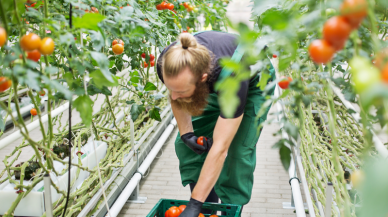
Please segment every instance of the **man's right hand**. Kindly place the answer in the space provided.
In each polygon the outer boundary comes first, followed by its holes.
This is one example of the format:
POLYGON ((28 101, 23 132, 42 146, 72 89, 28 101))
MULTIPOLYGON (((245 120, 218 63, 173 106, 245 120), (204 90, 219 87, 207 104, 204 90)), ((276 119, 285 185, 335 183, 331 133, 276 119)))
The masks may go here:
POLYGON ((210 149, 213 143, 212 138, 204 139, 203 140, 203 145, 201 145, 197 144, 197 141, 198 137, 196 137, 192 131, 181 136, 182 141, 192 150, 196 153, 200 155, 207 151, 207 153, 210 149))

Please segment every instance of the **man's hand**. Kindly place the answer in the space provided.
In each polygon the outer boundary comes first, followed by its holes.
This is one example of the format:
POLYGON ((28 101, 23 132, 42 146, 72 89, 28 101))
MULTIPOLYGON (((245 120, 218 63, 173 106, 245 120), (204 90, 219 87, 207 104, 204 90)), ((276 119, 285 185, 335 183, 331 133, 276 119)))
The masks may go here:
POLYGON ((203 202, 198 201, 192 198, 190 198, 190 200, 185 209, 179 216, 180 217, 198 217, 201 211, 201 210, 203 203, 203 202))
POLYGON ((182 141, 192 150, 199 155, 207 151, 207 153, 210 149, 213 143, 213 141, 211 138, 205 139, 203 139, 203 145, 201 145, 197 144, 197 141, 198 137, 196 137, 192 131, 181 136, 182 141))

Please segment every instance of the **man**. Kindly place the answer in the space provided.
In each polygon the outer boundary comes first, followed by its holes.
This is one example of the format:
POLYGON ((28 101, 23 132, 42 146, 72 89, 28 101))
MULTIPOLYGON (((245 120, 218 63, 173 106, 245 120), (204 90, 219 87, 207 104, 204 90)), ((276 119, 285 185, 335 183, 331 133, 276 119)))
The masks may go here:
MULTIPOLYGON (((222 114, 217 100, 218 96, 214 88, 215 83, 224 72, 218 62, 222 57, 232 57, 237 47, 237 36, 232 34, 213 31, 208 31, 193 35, 186 33, 180 35, 179 42, 174 42, 162 51, 158 59, 157 71, 160 79, 167 87, 173 112, 178 124, 179 133, 175 143, 175 150, 180 163, 179 167, 183 186, 189 184, 192 192, 190 201, 180 217, 197 217, 200 212, 210 213, 206 210, 200 210, 204 202, 218 202, 219 197, 223 203, 244 205, 250 201, 253 183, 253 174, 256 163, 256 144, 259 138, 257 134, 257 126, 266 119, 268 111, 256 122, 256 115, 265 100, 260 89, 257 84, 260 79, 259 74, 252 79, 241 82, 238 96, 240 103, 233 117, 228 119, 222 114), (199 136, 205 136, 203 146, 196 143, 199 136)), ((270 72, 274 74, 273 67, 270 72)))

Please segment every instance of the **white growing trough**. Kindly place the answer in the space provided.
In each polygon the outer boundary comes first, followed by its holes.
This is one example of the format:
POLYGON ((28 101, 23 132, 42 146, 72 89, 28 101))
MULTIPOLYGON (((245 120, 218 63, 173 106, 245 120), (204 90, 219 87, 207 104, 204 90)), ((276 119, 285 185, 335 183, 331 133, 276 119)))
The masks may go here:
MULTIPOLYGON (((39 216, 43 215, 45 211, 44 200, 44 183, 42 179, 26 197, 22 199, 15 210, 14 215, 17 216, 39 216)), ((100 141, 95 141, 97 149, 95 153, 93 146, 93 141, 89 140, 80 150, 84 153, 81 157, 82 166, 92 170, 96 165, 96 157, 98 162, 105 157, 107 150, 107 143, 100 141)), ((16 199, 18 195, 14 189, 15 185, 7 181, 0 185, 0 215, 4 215, 16 199)), ((57 185, 60 190, 67 192, 68 182, 68 172, 64 173, 64 175, 57 177, 53 171, 50 175, 52 181, 57 185)), ((77 189, 79 189, 84 181, 89 176, 89 172, 81 170, 73 188, 71 190, 72 193, 77 189)), ((57 201, 61 195, 51 186, 51 198, 53 202, 57 201)), ((54 161, 54 167, 59 173, 67 167, 58 161, 54 161)), ((71 168, 71 178, 73 182, 76 175, 77 167, 73 166, 71 168)), ((72 162, 78 162, 78 157, 75 153, 79 150, 75 148, 73 151, 73 157, 72 162)), ((31 183, 31 181, 24 181, 23 184, 27 185, 31 183)), ((68 157, 63 160, 68 162, 68 157)))

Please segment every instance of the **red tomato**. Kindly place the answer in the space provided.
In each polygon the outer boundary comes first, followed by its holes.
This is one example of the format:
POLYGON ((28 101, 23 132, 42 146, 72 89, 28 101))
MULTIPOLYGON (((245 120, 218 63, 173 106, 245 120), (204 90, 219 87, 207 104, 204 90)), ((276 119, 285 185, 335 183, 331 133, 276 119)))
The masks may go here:
POLYGON ((285 78, 284 76, 284 79, 278 82, 279 87, 283 89, 287 89, 288 88, 290 83, 292 80, 293 79, 289 77, 285 78))
POLYGON ((174 206, 172 207, 170 207, 169 210, 168 217, 178 217, 181 213, 181 212, 178 207, 174 206))
POLYGON ((0 47, 1 47, 5 44, 7 36, 6 30, 4 28, 0 27, 0 47))
POLYGON ((174 8, 174 4, 170 3, 169 2, 166 6, 167 9, 169 10, 173 10, 174 8))
POLYGON ((141 56, 142 58, 146 58, 146 54, 144 53, 142 53, 141 56))
POLYGON ((205 217, 204 214, 200 213, 198 217, 205 217))
POLYGON ((352 30, 352 28, 345 18, 340 16, 335 16, 326 21, 323 28, 323 33, 324 39, 330 43, 334 48, 338 50, 343 48, 344 43, 348 38, 352 30))
POLYGON ((189 4, 186 2, 184 2, 183 5, 185 8, 188 8, 189 4))
POLYGON ((40 49, 39 48, 41 44, 41 38, 37 35, 34 33, 30 33, 30 34, 22 36, 22 37, 20 40, 20 45, 23 50, 28 51, 32 51, 38 49, 40 49))
POLYGON ((156 4, 156 9, 159 10, 163 10, 162 6, 163 5, 159 4, 157 6, 156 4))
POLYGON ((11 87, 12 83, 13 82, 5 77, 0 77, 0 92, 4 92, 6 90, 11 87))
POLYGON ((388 62, 383 69, 382 72, 382 80, 386 83, 388 83, 388 62))
POLYGON ((186 206, 187 205, 181 205, 178 207, 181 212, 183 212, 185 210, 186 206))
POLYGON ((212 216, 208 216, 211 217, 218 217, 218 215, 210 215, 212 216))
POLYGON ((39 95, 42 96, 44 96, 46 94, 44 90, 40 90, 42 91, 39 91, 39 95))
POLYGON ((118 42, 116 39, 112 41, 112 46, 116 45, 118 42))
POLYGON ((163 1, 161 4, 161 6, 162 10, 167 9, 169 9, 167 7, 167 3, 163 1))
POLYGON ((32 61, 38 62, 40 59, 41 57, 41 53, 37 50, 33 50, 35 51, 27 52, 27 59, 34 60, 32 61))
POLYGON ((273 58, 277 58, 277 55, 275 54, 273 54, 273 58))
POLYGON ((205 138, 207 142, 207 138, 203 136, 199 136, 201 137, 198 137, 197 142, 198 145, 202 145, 203 147, 203 139, 205 138))
POLYGON ((316 40, 312 42, 309 47, 309 52, 310 56, 314 62, 318 64, 322 63, 325 64, 330 61, 331 61, 332 57, 334 56, 335 50, 327 41, 323 40, 316 40))
POLYGON ((38 115, 37 114, 37 110, 34 108, 30 110, 30 114, 34 116, 38 115))
POLYGON ((367 15, 368 4, 367 4, 366 0, 344 0, 343 4, 341 6, 340 12, 349 22, 351 24, 352 28, 358 28, 358 27, 362 21, 367 15))
POLYGON ((151 67, 154 67, 155 62, 154 61, 150 61, 151 67))
POLYGON ((155 58, 156 57, 152 54, 148 55, 150 56, 150 61, 153 61, 155 58))
POLYGON ((41 42, 39 49, 40 53, 44 55, 51 55, 54 51, 55 44, 53 40, 49 37, 46 37, 42 39, 41 42))
POLYGON ((149 65, 145 62, 143 62, 144 69, 145 68, 149 67, 147 66, 149 65))

